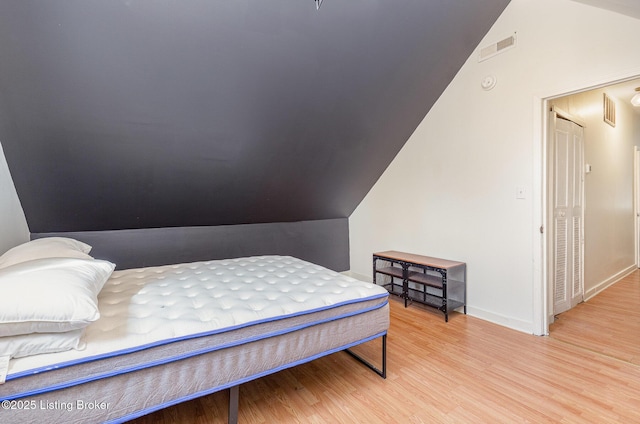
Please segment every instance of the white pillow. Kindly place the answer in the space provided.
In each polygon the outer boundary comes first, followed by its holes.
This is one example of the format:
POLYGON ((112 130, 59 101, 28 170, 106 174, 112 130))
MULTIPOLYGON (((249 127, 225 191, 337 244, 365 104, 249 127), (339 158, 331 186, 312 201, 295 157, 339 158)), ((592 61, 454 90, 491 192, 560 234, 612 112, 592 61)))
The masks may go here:
POLYGON ((0 257, 0 268, 2 268, 26 261, 43 258, 66 257, 88 259, 92 257, 88 255, 92 246, 74 239, 63 237, 46 237, 48 238, 37 239, 17 246, 9 250, 0 257))
POLYGON ((63 332, 85 327, 100 317, 96 297, 114 270, 115 265, 107 261, 91 259, 63 258, 46 258, 21 263, 0 269, 0 337, 32 333, 63 332))
POLYGON ((8 337, 0 337, 0 356, 8 356, 11 358, 17 358, 39 354, 60 352, 75 349, 81 350, 83 346, 80 341, 85 329, 80 329, 62 333, 38 333, 8 337))

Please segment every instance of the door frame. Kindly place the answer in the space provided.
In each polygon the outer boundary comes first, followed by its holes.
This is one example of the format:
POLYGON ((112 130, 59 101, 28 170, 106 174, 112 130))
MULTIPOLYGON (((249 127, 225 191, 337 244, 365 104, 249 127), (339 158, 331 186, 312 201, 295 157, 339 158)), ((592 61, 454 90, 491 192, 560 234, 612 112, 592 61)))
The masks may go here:
POLYGON ((633 186, 634 218, 634 235, 635 257, 636 267, 640 269, 640 149, 638 146, 634 146, 634 155, 633 186))
POLYGON ((591 76, 574 81, 573 85, 564 87, 556 87, 551 91, 532 94, 533 126, 533 171, 532 206, 534 221, 532 226, 534 230, 533 245, 533 302, 532 330, 534 335, 549 335, 549 313, 553 311, 553 305, 549 303, 548 258, 548 229, 547 192, 547 161, 550 100, 560 97, 600 88, 626 81, 640 78, 640 68, 636 68, 617 73, 601 76, 591 76))

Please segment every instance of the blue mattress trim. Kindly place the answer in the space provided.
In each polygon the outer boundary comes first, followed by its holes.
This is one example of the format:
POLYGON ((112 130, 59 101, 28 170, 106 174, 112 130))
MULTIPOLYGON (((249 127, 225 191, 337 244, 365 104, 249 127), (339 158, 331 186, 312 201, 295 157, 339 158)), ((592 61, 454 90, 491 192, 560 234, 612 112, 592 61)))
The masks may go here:
MULTIPOLYGON (((115 371, 94 375, 90 377, 71 380, 63 383, 24 392, 11 394, 0 399, 0 401, 7 400, 12 400, 47 393, 114 376, 169 363, 199 355, 281 335, 317 325, 353 316, 379 309, 388 304, 388 300, 380 304, 332 317, 291 327, 281 330, 263 334, 221 345, 197 350, 182 354, 115 371)), ((13 379, 30 375, 34 375, 44 371, 53 370, 134 352, 147 348, 165 344, 172 342, 206 336, 229 331, 231 327, 218 331, 207 333, 201 333, 197 336, 190 335, 186 337, 172 339, 147 345, 144 347, 111 352, 105 355, 96 356, 73 362, 71 361, 53 366, 40 370, 30 370, 13 376, 13 379)), ((234 326, 235 329, 257 324, 258 322, 253 322, 242 326, 234 326)), ((279 320, 287 317, 303 315, 300 313, 278 317, 279 320)), ((358 300, 365 301, 387 296, 385 295, 358 300)), ((337 303, 328 308, 321 308, 317 310, 324 310, 339 306, 337 303)), ((274 320, 270 319, 259 322, 269 322, 274 320)), ((344 302, 344 304, 355 302, 344 302)), ((361 341, 353 345, 364 342, 361 341)), ((343 350, 343 348, 334 351, 343 350)))
POLYGON ((105 424, 120 424, 151 413, 177 404, 204 396, 248 382, 286 369, 312 361, 321 357, 341 351, 378 338, 387 334, 387 331, 382 332, 355 342, 325 351, 303 359, 296 361, 237 380, 232 382, 186 396, 167 402, 150 407, 113 420, 105 421, 105 424))
POLYGON ((190 334, 178 337, 166 339, 134 347, 93 356, 32 369, 10 374, 6 377, 6 382, 19 378, 76 365, 131 353, 159 346, 181 341, 224 333, 251 326, 280 320, 310 314, 335 308, 351 304, 364 302, 381 298, 388 297, 388 293, 382 293, 377 295, 371 296, 364 298, 354 299, 318 308, 258 320, 205 332, 190 334))

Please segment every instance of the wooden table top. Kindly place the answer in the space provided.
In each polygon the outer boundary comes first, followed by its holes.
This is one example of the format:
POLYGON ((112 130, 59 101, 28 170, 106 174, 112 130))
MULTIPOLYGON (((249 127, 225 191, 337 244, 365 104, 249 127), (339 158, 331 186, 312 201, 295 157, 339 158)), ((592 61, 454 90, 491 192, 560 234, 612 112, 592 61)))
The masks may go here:
POLYGON ((409 262, 432 267, 446 269, 457 266, 466 265, 464 262, 455 261, 432 257, 396 251, 385 251, 376 253, 372 254, 375 256, 401 261, 409 262))

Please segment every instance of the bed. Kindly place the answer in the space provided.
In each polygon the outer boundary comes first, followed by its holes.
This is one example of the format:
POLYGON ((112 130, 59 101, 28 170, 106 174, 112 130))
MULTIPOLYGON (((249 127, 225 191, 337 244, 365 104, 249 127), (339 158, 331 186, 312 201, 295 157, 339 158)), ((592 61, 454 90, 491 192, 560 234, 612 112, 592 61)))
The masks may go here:
MULTIPOLYGON (((0 401, 0 422, 124 422, 168 406, 225 389, 230 389, 229 422, 237 421, 238 389, 240 384, 335 352, 346 350, 382 377, 386 377, 386 335, 389 324, 388 294, 384 288, 354 279, 291 256, 261 256, 189 263, 114 271, 113 264, 88 256, 90 247, 73 240, 56 238, 39 243, 61 243, 74 246, 47 250, 46 256, 20 253, 16 262, 10 251, 0 258, 0 289, 15 299, 0 300, 0 357, 4 359, 4 373, 0 365, 0 401), (43 309, 42 298, 47 298, 47 304, 63 304, 70 299, 57 292, 48 292, 51 279, 55 282, 81 280, 95 293, 95 310, 91 310, 91 299, 71 298, 75 316, 62 316, 60 311, 49 312, 55 318, 38 316, 39 309, 12 308, 25 294, 15 287, 27 286, 24 291, 38 293, 36 306, 43 309), (352 353, 349 348, 378 338, 382 341, 381 357, 376 366, 352 353), (23 348, 22 339, 38 340, 43 337, 50 340, 71 339, 63 345, 23 348), (60 268, 83 269, 80 277, 59 273, 41 284, 32 282, 60 268), (34 353, 38 348, 59 350, 48 353, 34 353), (87 273, 83 266, 99 270, 87 273), (12 317, 11 312, 29 316, 12 317)), ((77 289, 63 286, 65 294, 77 289)))

